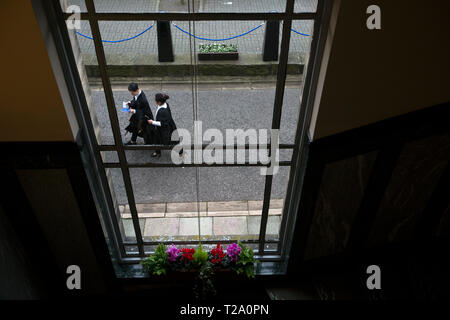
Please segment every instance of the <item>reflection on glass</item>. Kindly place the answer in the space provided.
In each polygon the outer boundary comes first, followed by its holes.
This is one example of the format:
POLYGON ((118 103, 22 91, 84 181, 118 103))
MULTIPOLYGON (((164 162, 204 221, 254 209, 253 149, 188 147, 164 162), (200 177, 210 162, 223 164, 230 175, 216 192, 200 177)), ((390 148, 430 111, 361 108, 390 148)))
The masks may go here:
POLYGON ((119 159, 118 156, 117 151, 101 151, 101 153, 102 159, 104 163, 119 163, 119 159))
MULTIPOLYGON (((123 241, 129 241, 136 242, 136 237, 128 201, 125 190, 125 186, 123 180, 122 171, 118 168, 107 168, 105 170, 113 201, 115 212, 115 216, 114 218, 118 220, 119 227, 123 241)), ((139 222, 141 229, 141 233, 143 230, 145 221, 139 218, 139 222)))
POLYGON ((283 99, 281 123, 280 124, 280 143, 293 144, 295 141, 295 137, 297 126, 298 117, 300 109, 304 80, 304 75, 307 69, 307 58, 309 53, 312 36, 313 21, 307 20, 294 20, 292 23, 292 29, 303 34, 301 34, 291 31, 290 43, 288 57, 288 64, 285 89, 283 99))
POLYGON ((99 77, 99 69, 97 59, 93 45, 93 41, 82 36, 79 33, 91 35, 90 27, 88 21, 80 21, 81 29, 73 29, 68 26, 68 33, 81 81, 88 108, 89 113, 95 136, 99 145, 103 144, 108 145, 114 144, 114 140, 105 98, 103 87, 99 77))
POLYGON ((288 182, 289 178, 290 168, 291 167, 285 166, 280 167, 278 172, 273 178, 272 184, 271 197, 269 209, 269 216, 266 233, 266 240, 279 240, 280 228, 286 195, 288 182))

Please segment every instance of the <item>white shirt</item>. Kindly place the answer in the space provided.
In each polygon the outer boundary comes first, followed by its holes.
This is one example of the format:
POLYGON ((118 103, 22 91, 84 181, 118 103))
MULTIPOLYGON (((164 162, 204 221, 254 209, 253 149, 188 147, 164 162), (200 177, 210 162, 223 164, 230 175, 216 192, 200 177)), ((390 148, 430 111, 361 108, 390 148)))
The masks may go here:
MULTIPOLYGON (((158 106, 158 107, 155 113, 155 120, 157 117, 158 111, 162 108, 167 108, 167 104, 165 103, 162 105, 158 106)), ((156 126, 161 126, 161 122, 159 121, 153 121, 152 124, 156 126)))
MULTIPOLYGON (((142 92, 140 89, 138 94, 134 96, 134 100, 137 101, 137 99, 142 92)), ((136 111, 135 109, 133 113, 136 113, 136 111)))
POLYGON ((134 100, 137 100, 142 91, 140 90, 138 94, 134 96, 134 100))

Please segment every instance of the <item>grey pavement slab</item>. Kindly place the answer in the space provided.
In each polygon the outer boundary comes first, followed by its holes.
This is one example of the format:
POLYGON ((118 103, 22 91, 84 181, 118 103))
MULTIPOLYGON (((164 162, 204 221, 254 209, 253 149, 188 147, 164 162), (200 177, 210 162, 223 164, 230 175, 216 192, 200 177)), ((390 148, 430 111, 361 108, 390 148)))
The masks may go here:
MULTIPOLYGON (((281 218, 280 216, 269 216, 268 219, 266 233, 268 235, 273 235, 278 234, 280 226, 281 218)), ((259 234, 260 230, 261 221, 261 217, 259 216, 250 216, 246 219, 248 219, 248 234, 259 234)))
MULTIPOLYGON (((197 235, 199 234, 198 223, 199 218, 184 218, 180 219, 180 227, 179 234, 183 236, 188 235, 197 235)), ((205 235, 212 235, 213 233, 212 226, 213 222, 213 218, 209 217, 200 217, 200 232, 202 236, 205 235)))
POLYGON ((175 236, 179 234, 180 218, 155 218, 153 219, 147 219, 143 235, 146 236, 175 236))
POLYGON ((247 217, 214 217, 213 230, 214 235, 218 236, 221 235, 243 235, 247 234, 247 217))
MULTIPOLYGON (((133 223, 131 219, 122 219, 123 226, 125 235, 126 236, 124 237, 135 238, 135 233, 133 223)), ((146 219, 139 219, 139 223, 142 235, 144 232, 144 231, 146 219)))

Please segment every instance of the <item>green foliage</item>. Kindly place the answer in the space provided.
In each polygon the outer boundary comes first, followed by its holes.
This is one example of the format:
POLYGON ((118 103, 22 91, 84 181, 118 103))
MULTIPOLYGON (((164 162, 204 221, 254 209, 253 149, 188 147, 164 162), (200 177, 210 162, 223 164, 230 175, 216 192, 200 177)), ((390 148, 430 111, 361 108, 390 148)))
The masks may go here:
POLYGON ((199 45, 199 49, 200 53, 222 53, 233 52, 237 52, 237 45, 235 44, 226 44, 220 43, 222 44, 201 44, 199 45))
POLYGON ((168 266, 168 257, 166 249, 164 245, 160 243, 155 251, 155 253, 147 258, 142 260, 141 264, 144 270, 149 273, 155 275, 162 275, 166 274, 168 266))
POLYGON ((254 254, 252 249, 250 248, 245 247, 241 242, 238 242, 238 244, 241 249, 241 253, 239 254, 239 258, 236 264, 236 270, 237 274, 244 274, 249 278, 253 278, 255 277, 254 270, 254 264, 256 263, 260 263, 260 261, 259 261, 254 258, 254 254))
POLYGON ((212 280, 214 276, 214 272, 212 263, 206 262, 200 267, 193 290, 194 297, 197 299, 205 300, 209 297, 217 294, 214 284, 212 280))
POLYGON ((203 249, 201 243, 198 248, 193 255, 193 264, 197 267, 199 267, 205 264, 208 259, 208 252, 204 250, 203 249))

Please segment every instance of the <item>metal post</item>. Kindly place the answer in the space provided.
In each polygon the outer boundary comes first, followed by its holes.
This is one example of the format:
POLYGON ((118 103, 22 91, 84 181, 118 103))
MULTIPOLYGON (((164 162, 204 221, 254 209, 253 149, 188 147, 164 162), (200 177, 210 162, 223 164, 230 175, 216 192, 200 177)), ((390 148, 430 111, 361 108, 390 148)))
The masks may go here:
POLYGON ((265 31, 263 49, 263 61, 277 61, 278 59, 279 36, 280 22, 279 20, 270 20, 266 22, 265 27, 265 31))
POLYGON ((158 53, 158 58, 159 62, 174 62, 174 57, 172 39, 171 33, 170 22, 165 20, 163 21, 157 21, 157 31, 158 53))

